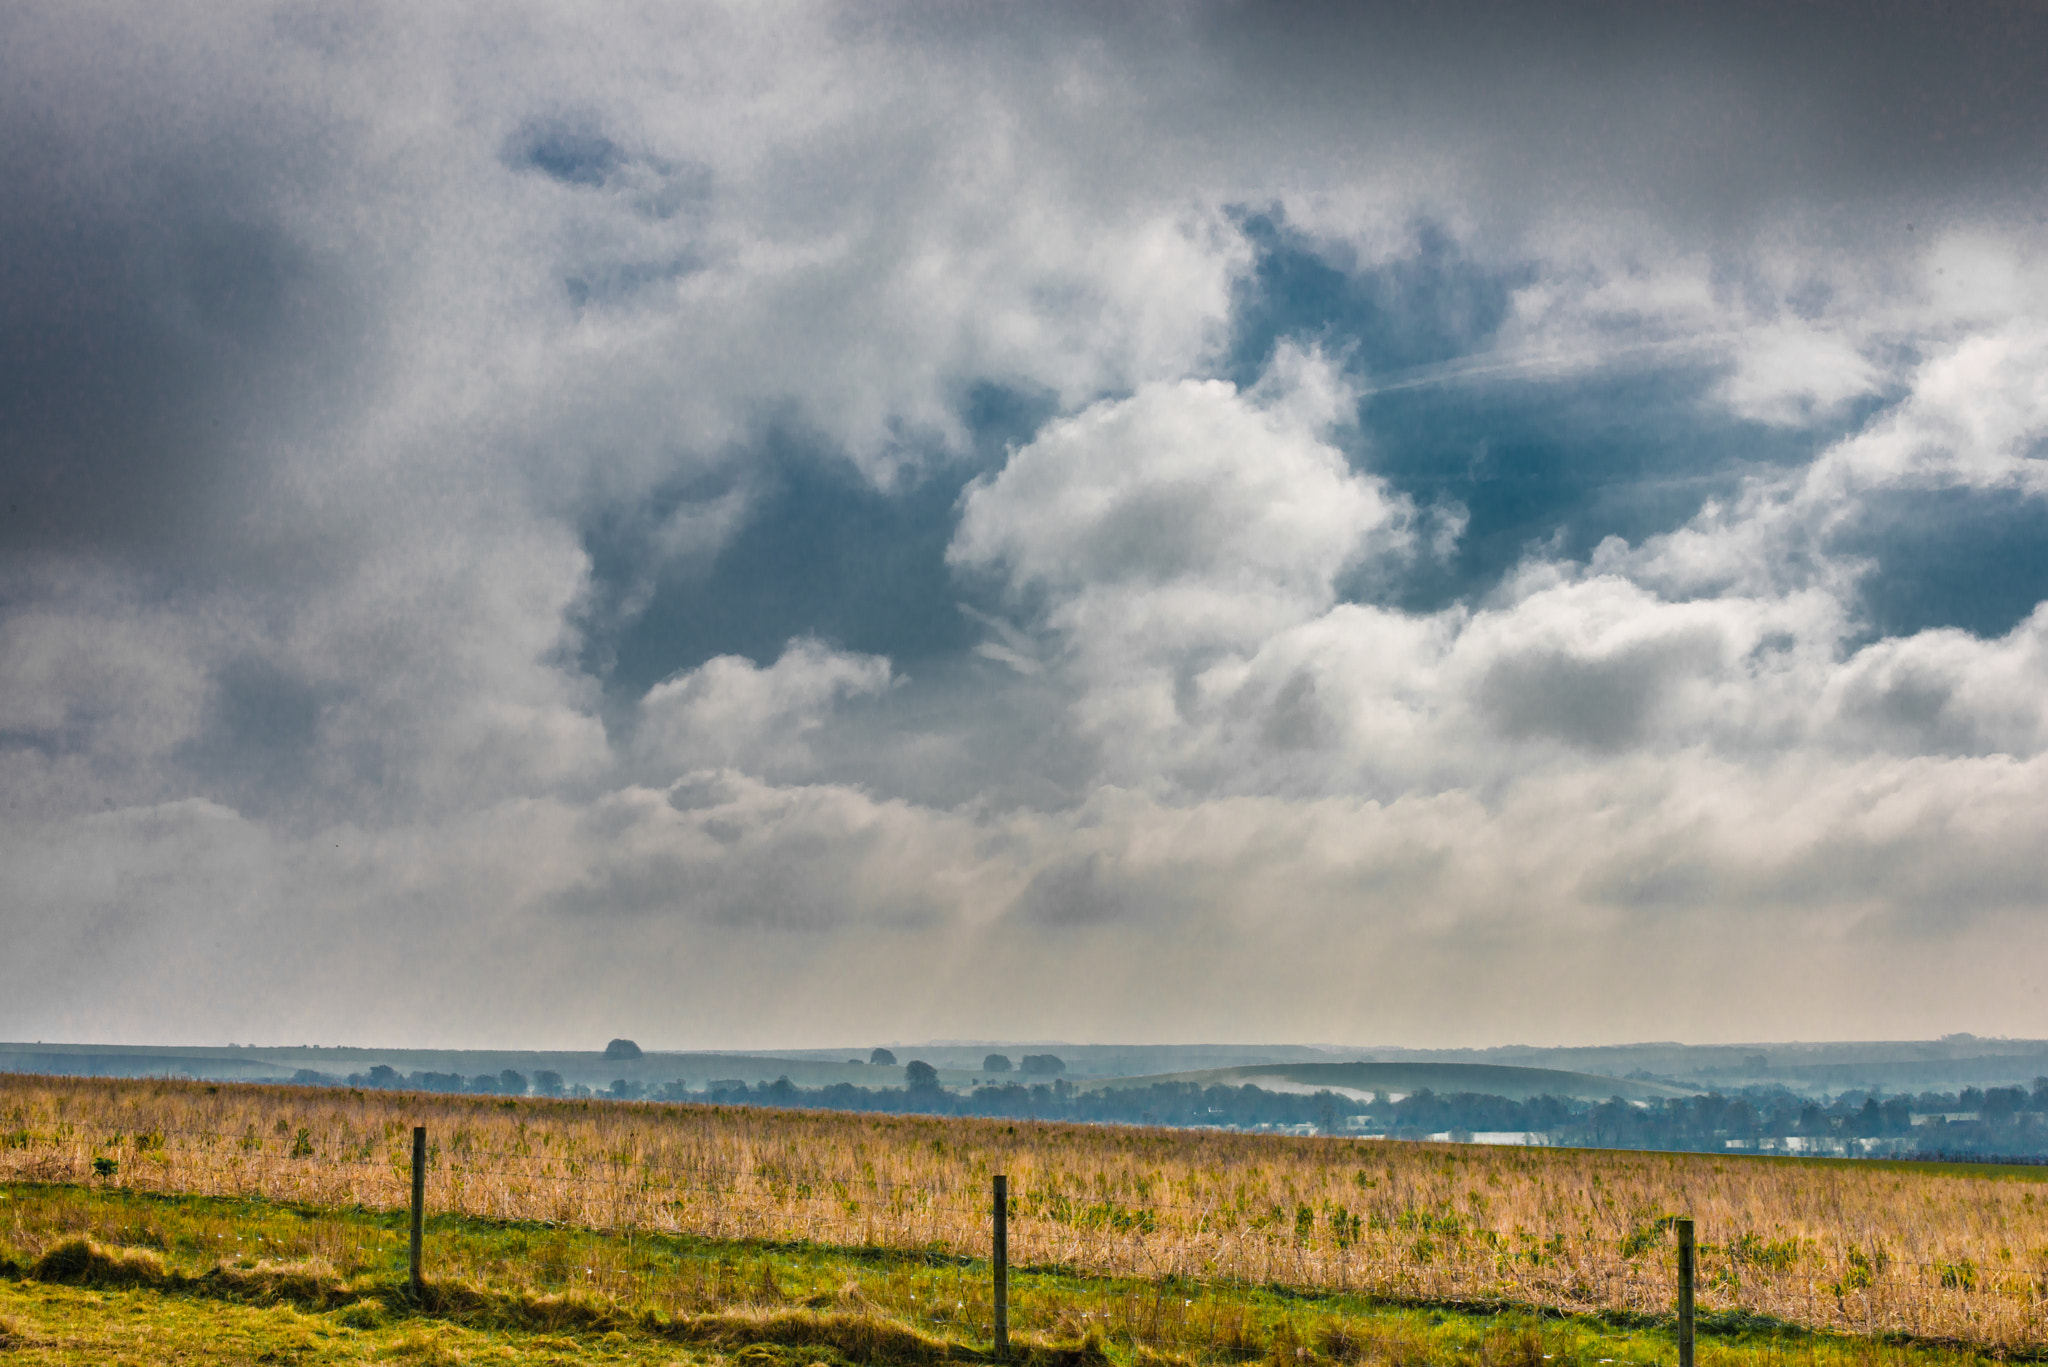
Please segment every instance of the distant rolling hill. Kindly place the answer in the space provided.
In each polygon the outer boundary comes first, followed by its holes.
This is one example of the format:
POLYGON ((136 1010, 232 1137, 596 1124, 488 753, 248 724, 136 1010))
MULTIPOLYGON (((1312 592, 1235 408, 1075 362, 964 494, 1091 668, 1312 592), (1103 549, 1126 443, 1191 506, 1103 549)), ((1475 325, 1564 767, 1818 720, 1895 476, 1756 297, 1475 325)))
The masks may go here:
MULTIPOLYGON (((620 1077, 649 1086, 684 1078, 694 1091, 718 1081, 772 1082, 782 1076, 807 1089, 845 1081, 872 1088, 903 1086, 904 1068, 853 1062, 751 1055, 648 1051, 636 1059, 611 1059, 597 1051, 436 1050, 341 1047, 174 1047, 0 1043, 0 1072, 96 1076, 176 1076, 253 1082, 289 1080, 301 1069, 340 1079, 381 1064, 400 1071, 495 1075, 506 1068, 531 1076, 541 1070, 557 1071, 567 1082, 602 1089, 620 1077)), ((941 1069, 941 1080, 959 1084, 979 1075, 971 1072, 941 1069)))
MULTIPOLYGON (((840 1060, 754 1055, 647 1051, 640 1059, 613 1060, 596 1051, 473 1051, 324 1047, 173 1047, 0 1043, 0 1071, 98 1076, 180 1076, 239 1081, 283 1081, 302 1069, 336 1079, 383 1064, 406 1074, 414 1071, 494 1075, 507 1068, 530 1076, 544 1069, 600 1091, 621 1078, 652 1086, 681 1078, 696 1092, 718 1081, 772 1082, 783 1075, 800 1087, 815 1088, 845 1081, 869 1088, 902 1087, 903 1067, 867 1065, 852 1050, 840 1060)), ((1313 1091, 1326 1088, 1368 1096, 1379 1089, 1402 1095, 1426 1088, 1439 1093, 1470 1092, 1519 1098, 1545 1094, 1599 1100, 1615 1096, 1636 1100, 1694 1094, 1686 1089, 1570 1071, 1508 1065, 1437 1062, 1300 1062, 1237 1065, 1192 1071, 1105 1078, 1068 1077, 1080 1089, 1144 1086, 1156 1082, 1252 1084, 1271 1091, 1313 1091)), ((955 1088, 974 1083, 1040 1082, 1048 1079, 943 1065, 956 1060, 941 1053, 940 1081, 955 1088)), ((904 1047, 898 1054, 905 1063, 919 1054, 918 1047, 904 1047)))
POLYGON ((1655 1083, 1558 1070, 1488 1064, 1347 1062, 1343 1063, 1284 1063, 1100 1080, 1082 1084, 1089 1088, 1131 1088, 1166 1082, 1234 1086, 1249 1084, 1271 1091, 1334 1091, 1367 1095, 1382 1090, 1399 1096, 1427 1089, 1438 1094, 1473 1093, 1525 1100, 1540 1094, 1602 1101, 1614 1097, 1641 1101, 1697 1094, 1692 1090, 1655 1083))

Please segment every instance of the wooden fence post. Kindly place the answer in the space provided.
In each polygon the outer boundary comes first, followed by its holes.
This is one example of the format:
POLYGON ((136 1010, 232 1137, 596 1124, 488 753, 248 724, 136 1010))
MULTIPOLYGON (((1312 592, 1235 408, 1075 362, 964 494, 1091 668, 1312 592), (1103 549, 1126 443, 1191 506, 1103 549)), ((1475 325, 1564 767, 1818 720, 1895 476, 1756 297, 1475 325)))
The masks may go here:
POLYGON ((423 1293, 422 1258, 426 1160, 426 1127, 416 1126, 413 1132, 411 1210, 410 1263, 410 1290, 416 1299, 423 1293))
POLYGON ((1007 1275, 1007 1180, 1005 1175, 994 1175, 993 1180, 993 1280, 994 1353, 999 1358, 1009 1357, 1007 1275))
POLYGON ((1694 1326, 1695 1238, 1694 1221, 1689 1217, 1680 1217, 1674 1221, 1678 1243, 1677 1314, 1677 1335, 1678 1367, 1694 1367, 1695 1334, 1694 1326))

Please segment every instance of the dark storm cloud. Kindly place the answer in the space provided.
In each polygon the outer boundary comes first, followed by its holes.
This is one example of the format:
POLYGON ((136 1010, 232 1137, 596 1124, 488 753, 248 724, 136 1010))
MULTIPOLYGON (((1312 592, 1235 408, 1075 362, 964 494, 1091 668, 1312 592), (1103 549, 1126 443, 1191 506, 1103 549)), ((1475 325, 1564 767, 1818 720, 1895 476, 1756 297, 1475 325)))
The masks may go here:
MULTIPOLYGON (((163 550, 200 557, 267 472, 266 445, 317 430, 361 321, 344 276, 253 207, 240 215, 199 184, 152 187, 136 202, 50 204, 47 172, 16 163, 0 167, 14 211, 0 211, 0 469, 10 546, 121 555, 163 550)), ((0 144, 19 158, 18 142, 0 144)))
POLYGON ((136 37, 113 12, 78 15, 76 29, 31 8, 8 20, 0 64, 0 326, 0 497, 9 549, 155 559, 158 568, 215 557, 257 507, 275 443, 305 440, 328 429, 354 385, 367 318, 363 286, 346 263, 303 237, 273 203, 283 181, 336 170, 335 144, 320 145, 319 120, 273 107, 258 119, 237 80, 208 91, 179 86, 201 68, 189 44, 166 49, 167 69, 152 69, 129 45, 136 37))
POLYGON ((1199 12, 1202 42, 1277 125, 1317 122, 1340 111, 1379 117, 1351 126, 1347 141, 1360 157, 1380 138, 1424 133, 1480 147, 1498 201, 1595 191, 1604 205, 1647 203, 1681 221, 1729 227, 1774 201, 1929 204, 1965 194, 2002 199, 2048 167, 2048 93, 2036 75, 2048 61, 2048 12, 2030 3, 1962 7, 1926 0, 1872 6, 1840 3, 1482 3, 1353 6, 1310 3, 1219 7, 1199 12))

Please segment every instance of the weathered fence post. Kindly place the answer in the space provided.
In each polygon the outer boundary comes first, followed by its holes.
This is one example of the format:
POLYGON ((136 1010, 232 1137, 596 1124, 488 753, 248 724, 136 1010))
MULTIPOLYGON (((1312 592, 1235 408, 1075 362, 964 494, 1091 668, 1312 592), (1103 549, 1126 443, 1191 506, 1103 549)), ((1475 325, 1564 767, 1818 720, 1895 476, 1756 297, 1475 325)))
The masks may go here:
POLYGON ((427 1147, 425 1126, 416 1126, 413 1131, 411 1209, 410 1262, 410 1289, 416 1299, 423 1293, 422 1265, 423 1227, 427 1147))
POLYGON ((1694 1221, 1689 1217, 1679 1217, 1674 1222, 1677 1235, 1678 1253, 1677 1298, 1677 1337, 1678 1367, 1694 1367, 1694 1314, 1695 1238, 1694 1221))
POLYGON ((1009 1356, 1007 1278, 1007 1179, 1005 1175, 995 1175, 993 1179, 993 1327, 994 1351, 999 1359, 1009 1356))

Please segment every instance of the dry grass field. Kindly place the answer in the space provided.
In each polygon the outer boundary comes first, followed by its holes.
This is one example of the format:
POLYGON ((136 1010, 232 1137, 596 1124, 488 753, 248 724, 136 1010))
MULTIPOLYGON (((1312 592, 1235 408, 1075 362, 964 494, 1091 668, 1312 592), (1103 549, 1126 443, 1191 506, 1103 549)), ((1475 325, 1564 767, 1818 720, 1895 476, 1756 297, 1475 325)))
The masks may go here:
POLYGON ((0 1076, 0 1180, 89 1182, 141 1191, 252 1196, 337 1207, 396 1208, 408 1201, 410 1126, 426 1125, 431 1143, 429 1210, 591 1228, 986 1254, 991 1174, 1010 1175, 1012 1263, 1143 1278, 1282 1285, 1442 1303, 1501 1301, 1566 1310, 1667 1312, 1674 1294, 1666 1216, 1693 1215, 1702 1241, 1699 1304, 1707 1314, 1740 1311, 1856 1334, 1896 1333, 2036 1353, 2048 1348, 2048 1175, 1697 1155, 1533 1150, 630 1103, 523 1100, 146 1081, 0 1076))

